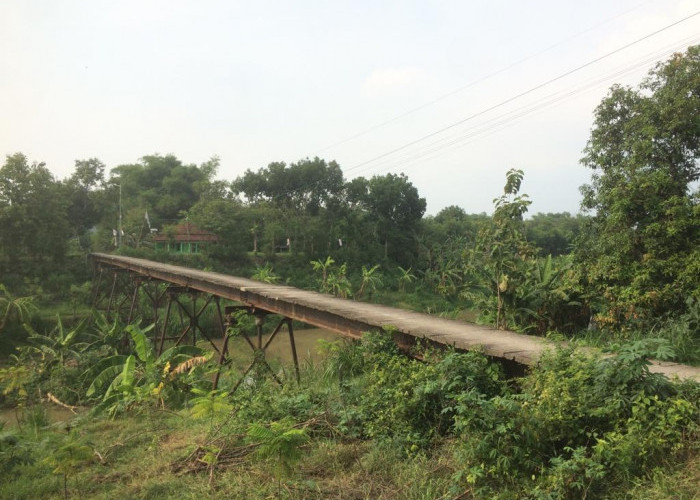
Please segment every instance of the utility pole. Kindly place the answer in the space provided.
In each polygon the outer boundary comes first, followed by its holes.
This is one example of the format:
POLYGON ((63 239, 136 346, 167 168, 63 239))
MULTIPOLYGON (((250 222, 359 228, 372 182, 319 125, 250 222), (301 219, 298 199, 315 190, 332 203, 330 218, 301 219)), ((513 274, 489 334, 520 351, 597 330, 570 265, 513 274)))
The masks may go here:
POLYGON ((122 242, 122 237, 123 233, 122 224, 122 195, 121 182, 119 185, 119 213, 118 236, 118 245, 117 245, 120 249, 122 242))

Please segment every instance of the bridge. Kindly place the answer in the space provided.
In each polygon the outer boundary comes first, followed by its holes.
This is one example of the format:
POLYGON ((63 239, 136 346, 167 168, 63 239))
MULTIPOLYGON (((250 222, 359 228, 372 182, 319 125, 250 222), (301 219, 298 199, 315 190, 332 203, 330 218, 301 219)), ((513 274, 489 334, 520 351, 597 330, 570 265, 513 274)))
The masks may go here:
MULTIPOLYGON (((246 334, 244 337, 252 349, 264 351, 283 326, 287 327, 298 377, 298 365, 292 325, 293 320, 329 330, 350 338, 360 338, 364 332, 382 330, 390 333, 400 348, 409 349, 418 342, 438 346, 449 346, 459 350, 480 349, 487 355, 505 362, 516 368, 535 365, 545 351, 554 347, 554 343, 543 338, 515 333, 397 308, 345 299, 283 285, 264 283, 249 279, 135 258, 93 252, 90 257, 96 272, 94 298, 96 304, 105 276, 112 279, 106 314, 128 308, 128 322, 133 318, 140 288, 144 291, 153 304, 153 316, 160 351, 165 340, 184 341, 189 337, 195 342, 197 330, 211 342, 208 334, 199 327, 198 319, 207 307, 214 307, 218 314, 221 336, 225 338, 223 348, 212 345, 219 354, 221 363, 226 358, 227 340, 225 324, 237 309, 256 316, 257 345, 246 334), (176 336, 168 336, 167 325, 173 306, 190 321, 183 321, 182 329, 176 336), (279 315, 281 319, 264 346, 262 335, 263 324, 267 315, 279 315), (180 294, 189 294, 192 298, 191 308, 185 306, 179 298, 180 294), (158 315, 159 306, 167 300, 165 317, 161 322, 158 315), (221 308, 220 299, 232 300, 236 305, 221 308), (126 294, 118 292, 123 287, 132 292, 126 294), (197 299, 204 302, 198 307, 197 299)), ((670 377, 689 378, 700 382, 700 369, 676 363, 653 361, 650 370, 670 377)))

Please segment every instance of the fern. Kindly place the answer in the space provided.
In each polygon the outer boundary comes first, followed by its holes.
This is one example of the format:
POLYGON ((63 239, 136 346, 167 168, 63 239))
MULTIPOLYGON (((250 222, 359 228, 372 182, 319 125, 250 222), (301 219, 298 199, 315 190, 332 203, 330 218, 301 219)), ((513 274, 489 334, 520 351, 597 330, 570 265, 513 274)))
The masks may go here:
POLYGON ((301 458, 301 451, 300 447, 308 441, 309 437, 304 429, 297 429, 292 427, 293 423, 289 420, 282 420, 278 422, 273 422, 268 426, 256 423, 251 424, 248 429, 247 436, 249 442, 253 442, 259 445, 256 453, 259 458, 275 460, 280 471, 287 475, 291 473, 293 465, 301 458))

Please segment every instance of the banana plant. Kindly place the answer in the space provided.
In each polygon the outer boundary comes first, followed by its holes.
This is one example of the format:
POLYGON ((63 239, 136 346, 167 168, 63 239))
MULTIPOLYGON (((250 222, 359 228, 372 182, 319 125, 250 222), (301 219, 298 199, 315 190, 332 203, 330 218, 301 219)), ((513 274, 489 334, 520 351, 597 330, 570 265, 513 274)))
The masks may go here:
POLYGON ((335 261, 328 255, 325 261, 319 260, 312 261, 310 262, 315 272, 321 272, 321 292, 326 293, 332 292, 328 284, 328 275, 335 261))
POLYGON ((381 276, 377 271, 381 265, 378 264, 368 269, 365 265, 361 267, 362 274, 362 278, 360 286, 354 298, 362 298, 365 292, 368 291, 371 299, 372 293, 382 286, 383 282, 381 276))
POLYGON ((84 333, 85 322, 81 322, 72 329, 66 329, 63 324, 59 315, 57 315, 56 327, 49 334, 45 335, 39 333, 30 325, 26 322, 23 326, 29 335, 27 341, 27 345, 23 348, 29 352, 38 353, 41 355, 44 366, 48 367, 56 363, 63 367, 69 358, 78 359, 81 352, 90 344, 84 339, 90 335, 84 333))
POLYGON ((20 324, 25 323, 32 311, 36 310, 33 297, 14 297, 4 285, 0 284, 0 332, 6 327, 8 323, 14 319, 20 324))
POLYGON ((104 313, 95 309, 93 312, 92 331, 96 338, 95 344, 106 346, 115 352, 121 347, 124 333, 125 327, 120 321, 117 314, 113 320, 108 319, 104 313))
POLYGON ((272 284, 279 282, 279 277, 273 273, 273 269, 271 264, 267 263, 263 266, 257 266, 255 273, 251 277, 251 279, 262 282, 272 284))
POLYGON ((92 410, 97 413, 105 411, 112 415, 149 401, 159 401, 163 406, 163 388, 171 381, 178 370, 171 370, 171 367, 180 365, 195 357, 206 361, 201 348, 185 345, 175 346, 157 356, 147 336, 153 325, 143 329, 135 325, 129 325, 126 329, 132 341, 134 354, 117 354, 104 359, 87 373, 94 378, 87 391, 87 397, 101 397, 101 402, 92 410))
POLYGON ((399 291, 401 292, 405 292, 408 286, 412 284, 417 278, 415 274, 413 274, 412 270, 412 266, 405 269, 398 265, 398 268, 400 275, 398 279, 399 291))

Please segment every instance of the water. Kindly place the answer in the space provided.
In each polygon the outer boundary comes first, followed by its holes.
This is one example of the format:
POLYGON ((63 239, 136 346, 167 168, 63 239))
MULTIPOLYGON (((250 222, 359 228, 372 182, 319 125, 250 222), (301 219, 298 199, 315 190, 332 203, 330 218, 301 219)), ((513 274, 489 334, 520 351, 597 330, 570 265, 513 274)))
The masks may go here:
MULTIPOLYGON (((334 342, 343 341, 344 337, 334 332, 318 328, 309 328, 305 329, 294 330, 294 336, 298 359, 302 363, 306 361, 316 362, 322 358, 322 354, 319 350, 320 341, 334 342)), ((289 337, 285 326, 281 329, 266 351, 266 359, 277 360, 283 364, 293 363, 289 337)), ((229 340, 229 352, 235 357, 238 353, 244 357, 252 357, 252 351, 243 337, 235 337, 229 340)), ((211 339, 220 349, 223 344, 223 339, 211 339)), ((269 340, 270 334, 263 334, 262 340, 263 346, 269 340)), ((257 337, 249 336, 253 345, 257 346, 257 337)), ((205 348, 205 344, 199 344, 205 348)))
MULTIPOLYGON (((42 411, 46 413, 39 418, 49 425, 53 424, 66 423, 73 419, 77 415, 70 410, 48 402, 40 404, 42 406, 23 409, 21 408, 4 408, 0 409, 0 428, 7 430, 18 427, 20 423, 22 427, 27 426, 31 427, 32 414, 36 414, 42 411)), ((77 412, 84 411, 84 410, 78 408, 77 412)))
MULTIPOLYGON (((294 329, 295 344, 299 361, 302 365, 306 361, 316 362, 321 360, 323 355, 319 348, 320 341, 335 342, 343 342, 345 338, 336 333, 318 328, 294 329)), ((275 360, 283 364, 292 364, 293 360, 288 333, 285 326, 280 331, 267 349, 265 357, 269 360, 275 360)), ((18 419, 23 425, 32 425, 27 422, 31 419, 29 412, 42 411, 37 408, 29 409, 0 408, 0 429, 4 423, 4 430, 18 427, 18 419)), ((42 404, 46 423, 50 425, 69 421, 76 416, 72 411, 49 402, 42 404)), ((229 351, 232 357, 241 360, 246 364, 253 359, 253 353, 246 341, 241 337, 236 337, 229 340, 229 351)), ((221 349, 223 343, 223 339, 217 338, 211 340, 221 349)), ((207 350, 212 349, 210 344, 206 341, 197 343, 207 350)), ((263 346, 268 341, 270 334, 263 334, 263 346)), ((257 338, 252 336, 250 338, 253 345, 257 346, 257 338)))

